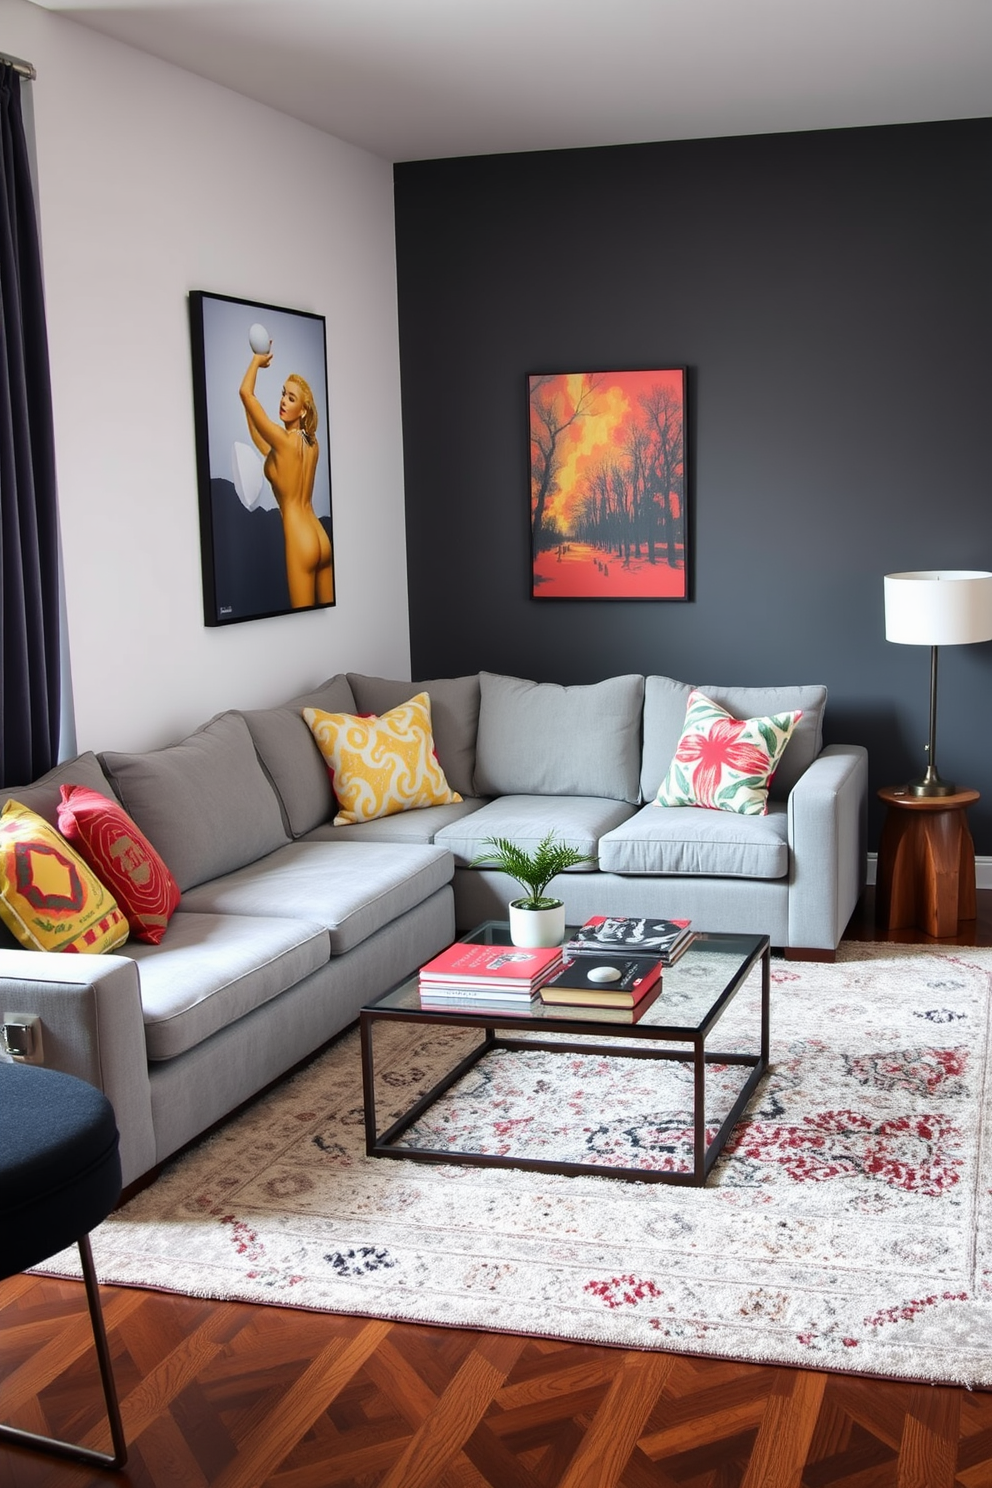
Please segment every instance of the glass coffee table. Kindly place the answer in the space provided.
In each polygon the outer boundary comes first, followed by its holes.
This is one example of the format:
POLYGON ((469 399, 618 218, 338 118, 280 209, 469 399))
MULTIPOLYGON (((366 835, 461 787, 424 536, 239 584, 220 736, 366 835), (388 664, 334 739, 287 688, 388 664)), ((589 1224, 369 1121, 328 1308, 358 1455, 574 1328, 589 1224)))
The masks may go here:
MULTIPOLYGON (((632 1015, 595 1008, 545 1004, 538 1000, 523 1008, 422 1007, 416 974, 360 1012, 366 1154, 417 1161, 523 1168, 571 1175, 582 1174, 702 1186, 769 1065, 770 947, 768 936, 698 932, 675 964, 663 971, 660 993, 650 993, 632 1015), (633 1167, 485 1152, 402 1145, 402 1139, 420 1117, 478 1063, 497 1050, 540 1050, 568 1056, 577 1054, 679 1062, 692 1068, 692 1160, 679 1169, 633 1167), (480 1031, 480 1040, 383 1132, 377 1131, 374 1042, 377 1024, 396 1021, 480 1031), (760 1009, 744 1049, 714 1050, 706 1043, 753 970, 760 965, 760 1009), (708 1131, 706 1117, 706 1075, 713 1066, 742 1068, 741 1086, 715 1131, 708 1131)), ((508 924, 489 920, 460 939, 481 944, 509 944, 508 924)))

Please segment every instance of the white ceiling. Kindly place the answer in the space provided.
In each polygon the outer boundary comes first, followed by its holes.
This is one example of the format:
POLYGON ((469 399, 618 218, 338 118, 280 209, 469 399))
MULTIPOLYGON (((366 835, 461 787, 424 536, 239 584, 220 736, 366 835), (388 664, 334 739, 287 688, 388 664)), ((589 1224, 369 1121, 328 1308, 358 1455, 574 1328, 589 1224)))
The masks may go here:
POLYGON ((992 114, 992 0, 263 0, 34 0, 45 7, 287 113, 390 160, 987 116, 992 114))

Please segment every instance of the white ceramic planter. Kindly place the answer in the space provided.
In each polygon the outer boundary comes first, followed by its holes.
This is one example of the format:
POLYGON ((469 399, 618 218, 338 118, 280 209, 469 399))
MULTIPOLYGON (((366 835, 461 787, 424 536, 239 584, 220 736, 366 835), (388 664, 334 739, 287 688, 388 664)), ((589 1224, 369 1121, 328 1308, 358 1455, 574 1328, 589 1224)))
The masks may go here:
POLYGON ((565 907, 563 902, 558 902, 552 907, 537 909, 523 907, 519 902, 510 902, 509 909, 510 939, 514 945, 531 948, 556 946, 563 943, 565 932, 565 907))

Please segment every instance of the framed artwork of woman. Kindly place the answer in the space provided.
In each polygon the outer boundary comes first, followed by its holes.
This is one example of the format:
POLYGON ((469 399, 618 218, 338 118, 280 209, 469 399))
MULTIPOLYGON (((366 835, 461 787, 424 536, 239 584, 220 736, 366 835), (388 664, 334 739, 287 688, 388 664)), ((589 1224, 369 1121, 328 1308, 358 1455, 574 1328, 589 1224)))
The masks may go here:
POLYGON ((327 444, 327 386, 325 321, 318 315, 194 290, 190 295, 191 333, 205 625, 216 626, 334 605, 335 599, 330 471, 327 444))

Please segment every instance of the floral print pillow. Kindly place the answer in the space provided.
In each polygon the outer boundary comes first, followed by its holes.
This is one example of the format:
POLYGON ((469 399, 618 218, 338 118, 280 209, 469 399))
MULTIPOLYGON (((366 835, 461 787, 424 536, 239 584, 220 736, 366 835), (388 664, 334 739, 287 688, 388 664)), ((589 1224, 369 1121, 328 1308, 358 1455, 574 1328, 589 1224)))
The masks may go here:
POLYGON ((803 713, 799 710, 740 721, 696 689, 689 698, 681 737, 666 777, 653 803, 662 806, 695 806, 747 815, 766 815, 769 785, 794 729, 803 713))

